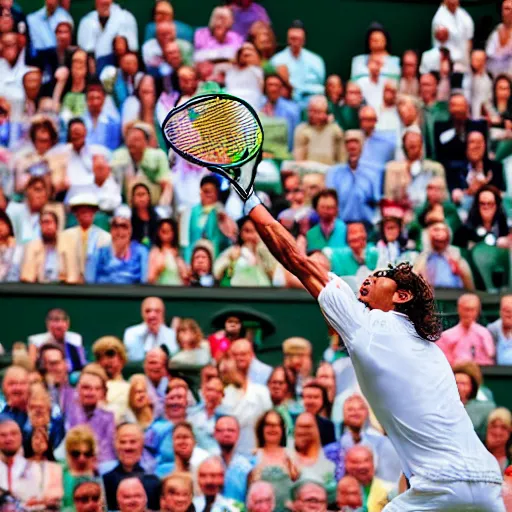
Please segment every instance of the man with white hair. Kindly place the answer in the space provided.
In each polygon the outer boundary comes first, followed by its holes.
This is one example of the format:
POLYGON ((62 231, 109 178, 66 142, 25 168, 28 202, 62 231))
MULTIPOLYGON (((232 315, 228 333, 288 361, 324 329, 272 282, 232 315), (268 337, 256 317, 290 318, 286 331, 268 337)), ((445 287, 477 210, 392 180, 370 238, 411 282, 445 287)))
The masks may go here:
POLYGON ((275 496, 273 487, 269 482, 263 481, 254 482, 249 489, 247 496, 247 512, 273 512, 275 505, 275 496))
POLYGON ((147 496, 143 485, 139 478, 133 477, 122 480, 117 489, 116 497, 119 505, 119 512, 147 512, 147 496))
POLYGON ((294 158, 298 161, 313 161, 328 165, 331 165, 345 161, 345 156, 343 132, 340 127, 329 119, 328 106, 328 102, 326 97, 321 95, 315 95, 310 98, 307 111, 308 115, 308 121, 299 124, 295 130, 294 139, 294 158))

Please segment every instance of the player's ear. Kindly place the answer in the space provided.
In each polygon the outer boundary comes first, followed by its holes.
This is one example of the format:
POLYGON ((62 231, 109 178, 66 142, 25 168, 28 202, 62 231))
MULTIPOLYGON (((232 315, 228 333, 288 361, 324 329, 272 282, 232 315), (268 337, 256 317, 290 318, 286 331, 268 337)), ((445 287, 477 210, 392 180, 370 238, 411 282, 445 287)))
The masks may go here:
POLYGON ((394 293, 393 297, 393 301, 394 303, 403 304, 408 302, 412 300, 413 299, 413 295, 410 291, 401 289, 399 289, 394 293))

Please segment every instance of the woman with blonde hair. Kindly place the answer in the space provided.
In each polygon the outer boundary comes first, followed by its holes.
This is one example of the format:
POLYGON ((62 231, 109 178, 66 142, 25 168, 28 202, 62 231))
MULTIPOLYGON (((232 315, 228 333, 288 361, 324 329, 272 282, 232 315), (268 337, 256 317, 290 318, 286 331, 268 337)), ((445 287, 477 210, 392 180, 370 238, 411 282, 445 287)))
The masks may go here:
POLYGON ((131 423, 136 423, 145 431, 157 416, 154 410, 154 405, 151 400, 148 391, 146 376, 143 374, 133 374, 129 380, 129 384, 128 409, 125 415, 125 421, 131 423))
POLYGON ((202 331, 196 321, 190 318, 180 319, 177 329, 177 340, 180 347, 180 352, 172 357, 171 361, 176 363, 205 366, 212 360, 209 343, 204 338, 202 331))
POLYGON ((511 464, 512 424, 512 413, 507 409, 503 407, 499 407, 492 411, 488 416, 486 433, 485 438, 485 445, 489 452, 494 455, 500 465, 502 472, 511 464))

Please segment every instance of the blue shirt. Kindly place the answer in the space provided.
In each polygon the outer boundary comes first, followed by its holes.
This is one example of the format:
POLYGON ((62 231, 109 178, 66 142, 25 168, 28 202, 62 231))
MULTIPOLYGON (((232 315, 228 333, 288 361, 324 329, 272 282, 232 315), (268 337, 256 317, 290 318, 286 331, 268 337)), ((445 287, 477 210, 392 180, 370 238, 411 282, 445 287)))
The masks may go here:
POLYGON ((165 418, 159 418, 150 425, 146 431, 145 436, 145 449, 155 457, 157 466, 166 463, 174 462, 174 454, 172 438, 173 427, 174 427, 173 423, 165 418))
POLYGON ((503 332, 502 321, 501 319, 497 319, 497 320, 487 325, 487 328, 490 332, 495 342, 496 346, 496 363, 499 365, 512 365, 512 338, 507 338, 503 332))
POLYGON ((112 108, 108 113, 104 110, 100 114, 95 125, 88 111, 85 112, 82 118, 87 129, 87 133, 86 144, 95 144, 104 146, 111 150, 117 149, 121 144, 122 137, 120 115, 116 112, 112 112, 112 108))
POLYGON ((338 195, 339 201, 339 218, 346 222, 363 222, 369 225, 373 224, 374 210, 375 206, 380 199, 380 191, 379 186, 374 177, 370 172, 365 170, 360 162, 355 171, 351 170, 348 164, 343 164, 333 167, 327 172, 326 179, 326 187, 335 189, 338 195))
POLYGON ((239 454, 235 453, 232 458, 230 463, 227 467, 225 473, 223 496, 245 503, 248 476, 253 467, 247 458, 239 454))
POLYGON ((435 287, 446 288, 463 288, 463 283, 461 277, 453 273, 452 267, 444 255, 435 253, 429 255, 427 262, 427 274, 430 284, 435 287))
POLYGON ((70 14, 62 7, 58 7, 49 17, 45 6, 40 9, 28 15, 27 20, 30 32, 30 36, 32 47, 37 51, 55 48, 57 43, 55 33, 58 24, 62 22, 70 23, 73 27, 73 20, 70 14))
POLYGON ((130 284, 145 283, 147 280, 148 256, 148 251, 146 247, 133 240, 130 244, 128 259, 123 260, 118 258, 113 254, 111 246, 102 247, 97 250, 95 257, 94 274, 88 282, 108 284, 130 284))
MULTIPOLYGON (((284 98, 278 98, 278 99, 274 106, 274 116, 278 118, 283 118, 286 120, 288 127, 288 145, 290 152, 293 148, 295 129, 300 122, 300 109, 299 105, 292 101, 284 98)), ((268 101, 265 97, 265 103, 268 101)))
POLYGON ((393 138, 397 136, 395 132, 379 132, 375 131, 370 137, 366 138, 361 156, 361 161, 366 161, 385 172, 384 171, 386 163, 394 159, 395 154, 396 144, 393 138))

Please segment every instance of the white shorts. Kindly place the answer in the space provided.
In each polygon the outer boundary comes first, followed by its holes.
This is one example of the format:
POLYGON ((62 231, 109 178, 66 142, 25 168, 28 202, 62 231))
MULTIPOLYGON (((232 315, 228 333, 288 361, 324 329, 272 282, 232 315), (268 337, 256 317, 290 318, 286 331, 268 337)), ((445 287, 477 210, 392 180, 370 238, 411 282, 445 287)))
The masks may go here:
POLYGON ((384 508, 383 512, 414 512, 431 511, 454 512, 462 511, 475 512, 506 512, 502 496, 502 486, 498 484, 475 482, 432 482, 414 475, 411 479, 411 488, 407 491, 394 499, 384 508))

